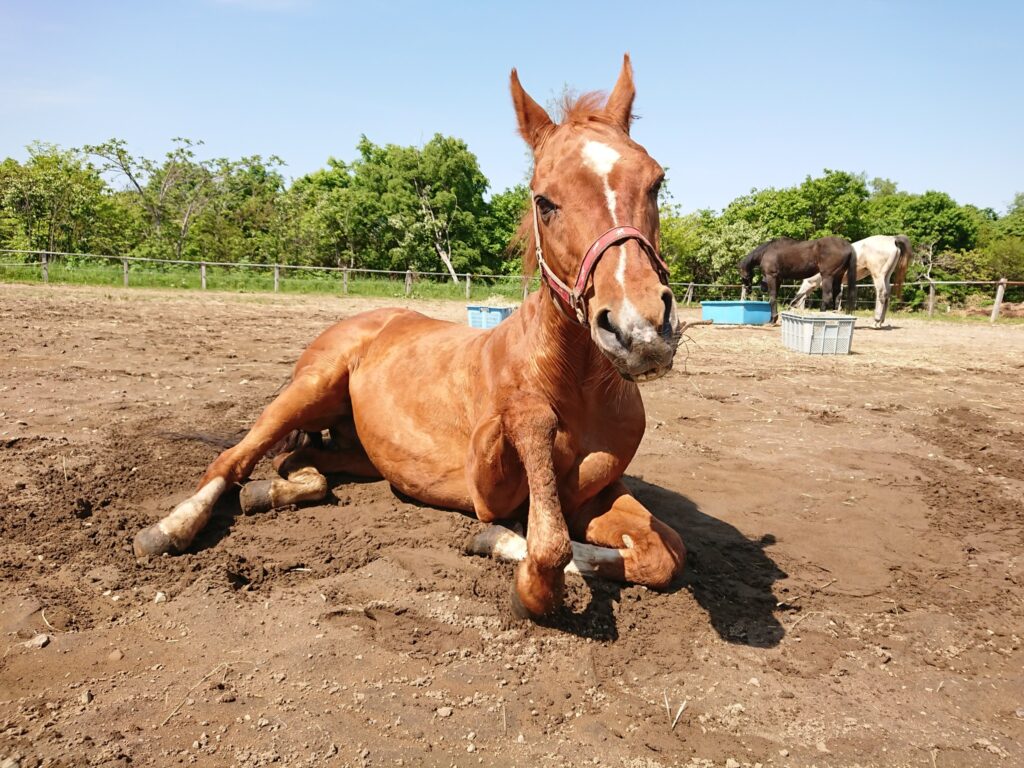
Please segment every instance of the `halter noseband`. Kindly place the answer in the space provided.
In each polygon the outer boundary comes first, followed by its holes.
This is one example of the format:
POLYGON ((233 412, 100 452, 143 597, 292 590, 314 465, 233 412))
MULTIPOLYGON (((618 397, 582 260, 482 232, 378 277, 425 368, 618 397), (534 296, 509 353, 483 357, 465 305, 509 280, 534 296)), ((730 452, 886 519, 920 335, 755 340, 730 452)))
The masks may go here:
POLYGON ((609 248, 635 239, 649 259, 662 284, 668 285, 669 271, 667 265, 651 242, 636 228, 628 225, 612 227, 594 241, 586 253, 581 263, 575 283, 571 288, 552 271, 543 257, 536 198, 531 189, 531 203, 535 243, 536 258, 544 281, 566 307, 573 311, 578 322, 583 326, 588 326, 588 313, 583 294, 598 261, 609 248))

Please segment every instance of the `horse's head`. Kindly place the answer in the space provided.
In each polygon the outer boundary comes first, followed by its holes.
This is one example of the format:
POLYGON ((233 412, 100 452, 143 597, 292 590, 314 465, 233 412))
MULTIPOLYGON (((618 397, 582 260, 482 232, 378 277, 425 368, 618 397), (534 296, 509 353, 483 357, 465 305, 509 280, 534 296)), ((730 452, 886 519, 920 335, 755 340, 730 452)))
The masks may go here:
POLYGON ((527 220, 529 238, 533 247, 526 254, 527 261, 540 257, 543 278, 565 312, 588 325, 594 343, 624 377, 641 382, 656 378, 670 370, 678 339, 679 324, 673 293, 667 285, 667 271, 657 252, 659 245, 658 191, 664 176, 663 169, 629 134, 635 92, 628 54, 616 84, 604 105, 594 93, 566 105, 565 119, 559 125, 523 90, 515 70, 511 73, 511 89, 520 132, 533 151, 534 171, 531 183, 533 220, 527 220))
POLYGON ((749 291, 752 287, 752 281, 754 269, 753 260, 754 262, 754 252, 752 251, 739 262, 738 269, 742 286, 749 291))
POLYGON ((739 270, 741 285, 749 291, 752 287, 752 270, 745 268, 741 265, 739 270))

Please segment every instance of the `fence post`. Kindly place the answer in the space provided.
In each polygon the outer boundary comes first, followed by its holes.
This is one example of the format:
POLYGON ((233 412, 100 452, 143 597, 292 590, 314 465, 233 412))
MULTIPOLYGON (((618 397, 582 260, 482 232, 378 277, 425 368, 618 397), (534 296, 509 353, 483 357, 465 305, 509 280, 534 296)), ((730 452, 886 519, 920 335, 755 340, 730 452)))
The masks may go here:
POLYGON ((349 269, 344 267, 342 271, 343 293, 345 295, 347 295, 349 291, 349 269))
POLYGON ((276 264, 274 266, 274 291, 275 293, 279 292, 280 288, 280 265, 276 264))
POLYGON ((694 287, 694 283, 690 282, 688 285, 684 300, 686 305, 686 306, 690 306, 692 302, 693 298, 694 287))
POLYGON ((746 301, 747 295, 747 289, 745 285, 741 285, 741 294, 740 301, 746 301))
POLYGON ((127 259, 122 259, 123 275, 123 286, 127 288, 129 285, 129 263, 127 259))
POLYGON ((529 277, 524 275, 522 279, 522 300, 525 301, 529 295, 530 279, 529 277))
POLYGON ((471 297, 471 275, 467 273, 466 275, 465 292, 465 296, 468 301, 471 297))
POLYGON ((934 313, 934 309, 936 301, 935 283, 929 279, 929 287, 928 310, 928 316, 932 317, 934 313))
POLYGON ((996 294, 995 301, 991 315, 990 322, 993 323, 998 319, 1000 312, 1004 296, 1007 283, 1007 278, 1004 277, 999 281, 996 294))
POLYGON ((405 278, 405 294, 407 297, 411 295, 412 289, 412 280, 413 278, 411 270, 407 270, 405 278))
POLYGON ((201 287, 202 290, 206 290, 207 286, 207 271, 205 262, 201 262, 200 265, 201 287))
POLYGON ((48 262, 48 257, 46 253, 42 253, 41 257, 41 261, 42 279, 44 283, 48 283, 49 279, 48 262))

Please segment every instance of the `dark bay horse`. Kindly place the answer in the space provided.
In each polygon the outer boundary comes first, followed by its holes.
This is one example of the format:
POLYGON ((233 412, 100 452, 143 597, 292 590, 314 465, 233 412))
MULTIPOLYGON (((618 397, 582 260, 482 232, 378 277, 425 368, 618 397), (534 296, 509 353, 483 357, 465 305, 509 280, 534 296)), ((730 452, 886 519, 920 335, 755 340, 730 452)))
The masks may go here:
POLYGON ((327 328, 299 357, 290 385, 266 408, 240 443, 220 454, 201 479, 197 492, 134 538, 136 556, 184 552, 209 519, 215 502, 229 486, 245 481, 259 460, 276 444, 297 432, 311 435, 309 444, 276 457, 277 479, 247 482, 239 496, 243 510, 256 511, 325 498, 328 488, 324 472, 386 479, 399 491, 426 504, 472 512, 482 521, 512 520, 526 522, 526 546, 514 581, 513 606, 520 616, 543 616, 561 604, 565 568, 575 558, 578 570, 663 589, 682 571, 686 552, 678 534, 643 507, 620 481, 645 432, 645 411, 637 383, 658 378, 671 369, 681 329, 666 267, 659 254, 658 190, 664 171, 629 134, 635 88, 628 55, 608 100, 590 94, 567 106, 565 121, 558 125, 523 89, 514 69, 510 87, 520 132, 533 152, 532 204, 521 229, 530 245, 527 255, 542 272, 542 286, 507 320, 488 332, 437 320, 406 309, 380 309, 356 315, 327 328), (331 441, 321 445, 322 430, 330 430, 331 441))
POLYGON ((751 288, 754 268, 760 268, 762 276, 762 288, 769 293, 771 305, 771 322, 777 321, 777 291, 783 278, 808 278, 820 273, 822 289, 822 311, 835 309, 844 273, 848 279, 847 309, 851 312, 856 308, 857 259, 856 252, 850 242, 838 237, 827 237, 806 241, 782 237, 763 243, 746 255, 739 264, 741 281, 747 290, 751 288))

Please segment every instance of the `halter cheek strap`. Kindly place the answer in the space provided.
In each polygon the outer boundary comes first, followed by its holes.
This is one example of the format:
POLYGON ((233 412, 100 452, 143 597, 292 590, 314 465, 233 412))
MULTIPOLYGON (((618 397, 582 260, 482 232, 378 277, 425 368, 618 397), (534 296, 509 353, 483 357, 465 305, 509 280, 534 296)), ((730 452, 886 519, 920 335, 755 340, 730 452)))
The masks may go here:
POLYGON ((542 278, 562 303, 574 313, 577 320, 581 325, 588 326, 588 316, 586 303, 583 295, 598 261, 609 248, 622 244, 630 240, 636 240, 649 259, 662 284, 668 285, 669 271, 667 265, 651 242, 637 228, 630 226, 615 226, 604 233, 590 246, 581 263, 574 285, 570 287, 556 275, 544 259, 540 238, 539 217, 535 196, 531 189, 531 202, 536 258, 541 271, 542 278))

